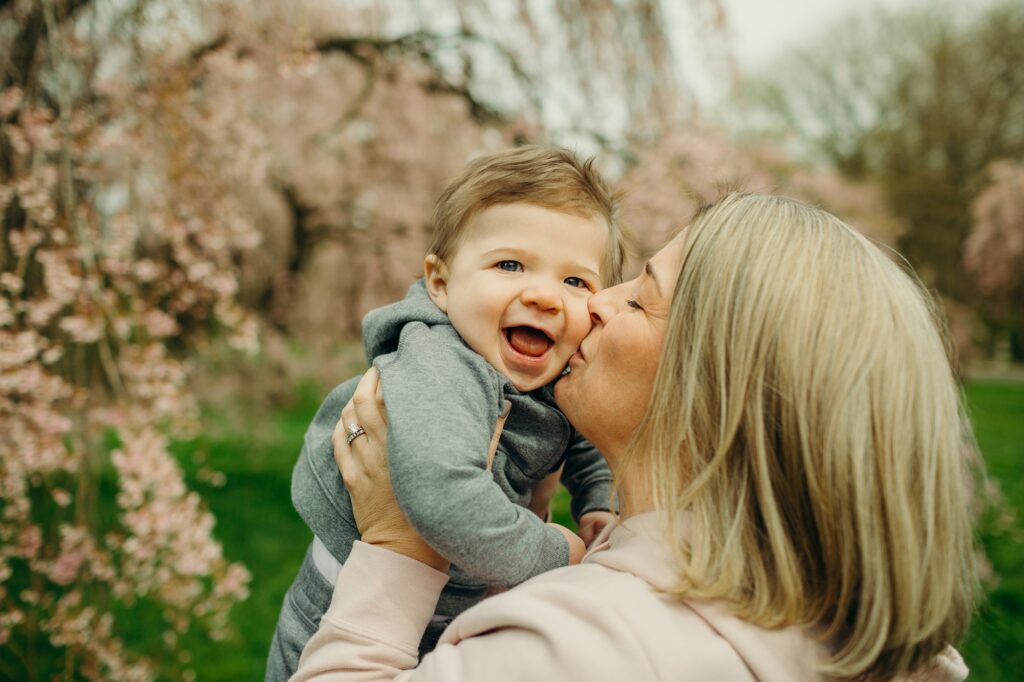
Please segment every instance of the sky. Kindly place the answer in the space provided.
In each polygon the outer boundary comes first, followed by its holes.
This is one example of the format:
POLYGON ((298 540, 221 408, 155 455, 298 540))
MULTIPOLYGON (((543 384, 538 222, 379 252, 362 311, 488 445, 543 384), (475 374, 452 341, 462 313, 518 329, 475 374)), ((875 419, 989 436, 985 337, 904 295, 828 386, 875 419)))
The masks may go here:
POLYGON ((973 13, 990 4, 992 0, 888 0, 723 0, 728 11, 733 37, 733 48, 741 69, 750 69, 769 60, 785 48, 801 44, 850 13, 875 7, 899 9, 924 5, 932 6, 955 5, 960 12, 973 13))
POLYGON ((917 5, 922 0, 877 0, 873 2, 861 0, 725 0, 733 35, 733 48, 740 67, 745 71, 763 64, 786 48, 802 44, 821 31, 850 13, 866 7, 879 6, 898 8, 917 5))
MULTIPOLYGON (((966 4, 971 8, 965 10, 963 0, 908 0, 723 0, 727 10, 732 38, 732 50, 741 74, 754 74, 788 49, 813 41, 814 37, 852 13, 867 12, 873 7, 882 7, 895 10, 923 5, 958 4, 960 11, 974 12, 993 0, 971 0, 966 4)), ((694 68, 688 68, 684 59, 684 72, 699 101, 705 104, 712 104, 726 94, 721 83, 701 71, 699 63, 694 68)))

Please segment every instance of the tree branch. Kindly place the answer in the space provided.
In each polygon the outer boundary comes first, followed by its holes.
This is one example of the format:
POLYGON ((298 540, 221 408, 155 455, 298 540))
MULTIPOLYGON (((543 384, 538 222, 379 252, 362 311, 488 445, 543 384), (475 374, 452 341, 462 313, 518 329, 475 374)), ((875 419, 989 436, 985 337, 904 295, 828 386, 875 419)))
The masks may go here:
POLYGON ((454 95, 464 100, 470 108, 470 113, 477 122, 484 123, 505 120, 506 116, 497 109, 472 93, 469 76, 464 84, 457 84, 444 77, 436 56, 444 47, 458 47, 468 43, 482 45, 492 50, 502 57, 533 107, 539 111, 543 105, 535 93, 534 80, 521 65, 515 55, 507 48, 493 40, 464 29, 450 35, 440 35, 424 31, 417 31, 390 38, 380 38, 368 36, 341 36, 324 39, 317 42, 314 49, 321 53, 341 52, 366 65, 373 67, 375 56, 390 56, 394 54, 412 55, 431 67, 435 76, 423 84, 427 91, 454 95))
MULTIPOLYGON (((31 70, 36 58, 39 43, 45 34, 45 21, 41 1, 33 5, 32 9, 12 42, 12 48, 8 60, 10 65, 0 79, 0 91, 14 85, 24 88, 29 85, 31 70)), ((57 22, 62 22, 71 17, 81 8, 88 4, 90 0, 66 0, 54 9, 57 22)), ((9 1, 0 2, 0 10, 4 10, 13 4, 9 1)))

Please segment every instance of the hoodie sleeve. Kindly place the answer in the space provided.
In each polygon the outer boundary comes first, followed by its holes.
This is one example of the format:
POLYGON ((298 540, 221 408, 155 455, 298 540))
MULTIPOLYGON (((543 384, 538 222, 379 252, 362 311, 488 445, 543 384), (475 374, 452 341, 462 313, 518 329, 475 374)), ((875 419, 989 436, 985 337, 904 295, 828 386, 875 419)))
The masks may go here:
POLYGON ((494 585, 513 585, 547 570, 568 564, 568 545, 561 533, 542 522, 536 515, 510 501, 487 470, 487 452, 501 409, 501 380, 485 360, 464 345, 450 326, 431 327, 412 322, 404 328, 397 352, 377 360, 389 422, 388 457, 396 498, 414 527, 430 545, 460 568, 494 585))
POLYGON ((353 394, 361 375, 357 375, 332 390, 321 405, 305 433, 300 454, 293 470, 291 485, 292 504, 316 536, 320 538, 339 561, 345 561, 353 540, 359 536, 352 515, 351 503, 333 455, 332 435, 343 408, 353 394))
POLYGON ((571 509, 573 517, 578 521, 583 514, 593 511, 610 511, 612 476, 607 464, 600 452, 586 439, 574 432, 566 453, 566 457, 560 480, 571 494, 571 509))

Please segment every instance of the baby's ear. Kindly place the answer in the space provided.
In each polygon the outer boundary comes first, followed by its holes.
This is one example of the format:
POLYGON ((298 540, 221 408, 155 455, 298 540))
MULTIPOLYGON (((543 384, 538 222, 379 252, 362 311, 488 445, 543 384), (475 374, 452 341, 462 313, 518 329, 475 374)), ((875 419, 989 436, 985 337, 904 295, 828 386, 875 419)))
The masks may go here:
POLYGON ((447 313, 447 282, 449 275, 448 268, 444 261, 434 254, 428 254, 424 261, 424 277, 427 290, 431 299, 443 312, 447 313))

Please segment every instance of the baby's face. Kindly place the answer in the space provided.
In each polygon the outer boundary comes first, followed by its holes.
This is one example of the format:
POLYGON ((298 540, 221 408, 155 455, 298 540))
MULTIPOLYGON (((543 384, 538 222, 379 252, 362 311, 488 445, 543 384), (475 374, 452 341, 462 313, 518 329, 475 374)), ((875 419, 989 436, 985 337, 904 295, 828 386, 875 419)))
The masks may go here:
POLYGON ((466 234, 450 263, 440 265, 432 278, 429 265, 427 269, 428 292, 469 346, 509 379, 520 392, 536 389, 558 377, 591 328, 587 299, 600 288, 600 267, 604 256, 607 228, 602 218, 584 218, 525 203, 495 205, 477 213, 466 227, 466 234))

